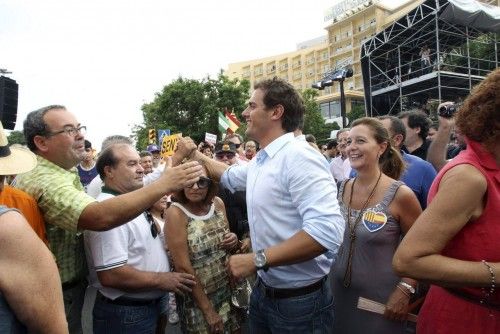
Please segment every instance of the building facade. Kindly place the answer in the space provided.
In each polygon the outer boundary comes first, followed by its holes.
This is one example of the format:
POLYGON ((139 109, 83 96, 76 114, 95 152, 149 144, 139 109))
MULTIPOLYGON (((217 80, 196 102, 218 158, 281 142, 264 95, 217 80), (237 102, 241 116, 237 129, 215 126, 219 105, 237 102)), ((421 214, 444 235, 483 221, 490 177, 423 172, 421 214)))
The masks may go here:
MULTIPOLYGON (((344 85, 347 114, 357 105, 364 105, 363 80, 361 72, 360 53, 361 45, 398 19, 425 1, 424 0, 408 1, 395 8, 389 8, 376 0, 341 0, 324 12, 327 35, 323 37, 304 42, 299 44, 296 51, 264 58, 229 64, 225 74, 232 78, 246 79, 250 81, 252 88, 254 82, 267 78, 271 78, 276 76, 286 80, 299 90, 310 88, 312 84, 322 80, 327 73, 334 69, 348 66, 353 69, 353 76, 345 80, 344 85)), ((339 120, 340 114, 340 87, 337 82, 332 86, 320 91, 317 100, 320 105, 322 116, 328 121, 339 120)), ((500 5, 500 0, 480 0, 480 2, 493 5, 500 5)))
MULTIPOLYGON (((229 64, 225 74, 229 77, 249 80, 252 87, 254 82, 267 78, 278 77, 288 81, 298 90, 304 90, 320 80, 333 69, 348 66, 352 67, 354 72, 353 77, 346 79, 344 83, 346 102, 346 110, 348 114, 354 105, 362 105, 364 100, 360 61, 360 45, 381 30, 387 25, 403 15, 423 1, 411 2, 398 8, 391 10, 379 3, 368 0, 343 0, 325 12, 324 20, 327 25, 327 35, 298 44, 295 51, 252 60, 229 64)), ((340 117, 340 87, 336 82, 334 85, 319 91, 318 101, 321 107, 321 113, 326 120, 332 120, 340 117)))

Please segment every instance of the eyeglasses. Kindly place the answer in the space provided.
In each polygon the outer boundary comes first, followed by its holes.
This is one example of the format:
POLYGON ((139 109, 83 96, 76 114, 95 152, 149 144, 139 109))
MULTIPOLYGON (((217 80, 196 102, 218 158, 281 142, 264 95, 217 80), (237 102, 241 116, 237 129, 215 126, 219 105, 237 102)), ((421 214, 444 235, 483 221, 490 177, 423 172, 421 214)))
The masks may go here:
POLYGON ((147 220, 150 224, 150 228, 152 237, 155 238, 157 237, 159 233, 158 228, 151 213, 149 211, 145 211, 144 214, 147 220))
POLYGON ((86 126, 79 126, 78 128, 71 126, 67 126, 62 130, 50 133, 49 133, 45 136, 48 137, 54 136, 59 134, 64 133, 68 134, 70 136, 74 137, 78 134, 85 135, 86 133, 86 126))
MULTIPOLYGON (((198 181, 196 182, 197 186, 199 189, 203 189, 207 188, 211 185, 212 181, 211 179, 204 177, 200 177, 198 181)), ((188 188, 192 188, 194 185, 195 184, 188 186, 188 188)))
POLYGON ((237 144, 234 144, 236 149, 240 148, 241 144, 241 143, 237 144))
POLYGON ((235 157, 235 153, 229 152, 219 152, 221 153, 216 153, 216 158, 219 159, 223 159, 225 157, 228 159, 233 159, 235 157))

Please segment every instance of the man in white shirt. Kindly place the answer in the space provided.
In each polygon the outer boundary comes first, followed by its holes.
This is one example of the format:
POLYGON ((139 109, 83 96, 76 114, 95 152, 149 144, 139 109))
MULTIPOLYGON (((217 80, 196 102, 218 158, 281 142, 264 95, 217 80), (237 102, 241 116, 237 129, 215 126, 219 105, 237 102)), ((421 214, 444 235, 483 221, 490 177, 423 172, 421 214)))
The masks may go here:
POLYGON ((346 153, 347 141, 349 134, 349 128, 345 128, 338 131, 336 135, 338 146, 338 150, 340 155, 332 159, 330 165, 330 171, 336 182, 340 182, 348 178, 351 172, 351 168, 349 160, 346 153))
POLYGON ((333 297, 329 286, 325 281, 331 265, 341 243, 345 224, 340 212, 336 196, 336 188, 323 156, 305 142, 295 139, 293 132, 303 119, 304 111, 303 100, 291 85, 280 79, 275 78, 258 82, 243 115, 247 124, 246 135, 260 143, 261 151, 245 166, 229 166, 204 158, 194 150, 195 144, 185 139, 178 142, 182 150, 190 150, 195 158, 209 164, 215 175, 221 175, 221 183, 233 190, 246 190, 251 242, 255 253, 232 255, 228 263, 228 269, 236 280, 253 275, 257 272, 258 278, 250 299, 249 318, 249 333, 309 333, 313 330, 319 333, 331 332, 333 320, 333 297))
MULTIPOLYGON (((146 211, 129 222, 120 226, 104 232, 85 231, 85 247, 89 269, 90 285, 94 286, 98 291, 93 311, 93 333, 154 333, 160 311, 160 299, 169 290, 177 293, 190 292, 195 281, 193 275, 169 272, 169 265, 163 242, 159 236, 159 227, 155 222, 150 213, 146 211)), ((143 185, 143 170, 138 152, 129 144, 114 144, 101 153, 97 162, 97 169, 104 182, 102 193, 96 198, 101 201, 140 189, 143 185)))

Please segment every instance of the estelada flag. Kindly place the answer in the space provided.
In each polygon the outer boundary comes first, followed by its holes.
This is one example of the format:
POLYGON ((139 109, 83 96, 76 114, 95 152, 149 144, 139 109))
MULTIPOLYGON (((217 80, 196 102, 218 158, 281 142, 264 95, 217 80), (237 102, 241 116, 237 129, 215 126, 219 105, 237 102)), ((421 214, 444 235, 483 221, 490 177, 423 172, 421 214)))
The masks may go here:
POLYGON ((233 112, 229 113, 226 109, 225 114, 225 115, 229 123, 229 125, 228 132, 233 133, 240 127, 241 123, 233 112))

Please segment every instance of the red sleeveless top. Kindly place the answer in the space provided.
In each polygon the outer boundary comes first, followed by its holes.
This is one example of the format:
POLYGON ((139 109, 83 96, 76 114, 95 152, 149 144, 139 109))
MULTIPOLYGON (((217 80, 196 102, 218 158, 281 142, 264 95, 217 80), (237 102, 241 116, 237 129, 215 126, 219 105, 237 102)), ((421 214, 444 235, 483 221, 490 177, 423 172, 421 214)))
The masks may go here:
MULTIPOLYGON (((430 189, 428 197, 428 204, 432 201, 439 188, 440 181, 445 173, 452 168, 461 164, 470 164, 479 170, 486 179, 487 183, 486 205, 481 216, 474 221, 467 223, 459 233, 446 245, 441 254, 448 257, 469 261, 478 261, 485 260, 490 263, 500 262, 500 170, 492 154, 485 150, 480 143, 467 139, 467 149, 444 166, 435 179, 430 189)), ((432 285, 419 315, 418 328, 418 333, 500 333, 500 308, 496 309, 486 307, 457 296, 438 286, 432 285)), ((478 301, 484 298, 484 292, 479 288, 464 287, 454 291, 478 301)), ((500 286, 498 286, 492 297, 488 298, 490 303, 500 306, 500 286)), ((449 193, 450 198, 461 194, 449 193)), ((486 265, 483 271, 487 272, 486 265)))

